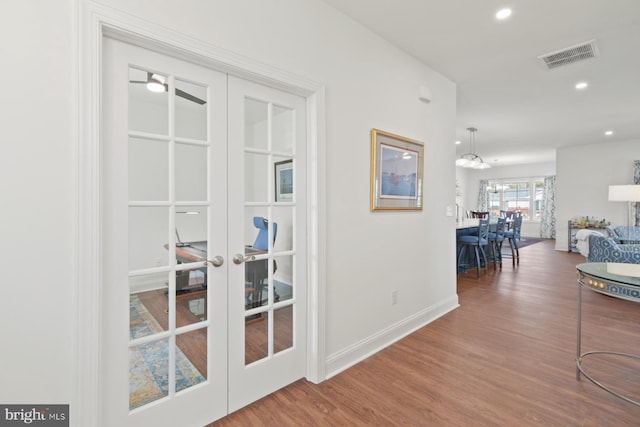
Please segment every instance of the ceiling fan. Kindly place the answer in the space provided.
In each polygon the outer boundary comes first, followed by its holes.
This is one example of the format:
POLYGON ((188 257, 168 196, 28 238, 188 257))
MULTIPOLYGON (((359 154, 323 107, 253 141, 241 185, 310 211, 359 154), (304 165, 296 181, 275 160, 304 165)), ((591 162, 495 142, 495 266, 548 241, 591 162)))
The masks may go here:
MULTIPOLYGON (((130 83, 139 84, 145 84, 147 87, 147 89, 153 92, 168 92, 168 85, 165 80, 165 77, 160 75, 149 72, 147 72, 147 80, 130 80, 130 83)), ((206 103, 206 101, 199 98, 176 87, 175 90, 175 95, 196 103, 202 105, 206 103)))

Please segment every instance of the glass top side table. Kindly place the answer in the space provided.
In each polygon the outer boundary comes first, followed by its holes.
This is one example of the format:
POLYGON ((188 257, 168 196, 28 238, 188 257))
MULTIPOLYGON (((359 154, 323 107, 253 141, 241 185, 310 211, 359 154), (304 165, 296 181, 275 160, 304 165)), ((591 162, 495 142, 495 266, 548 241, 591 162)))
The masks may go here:
POLYGON ((612 351, 595 351, 581 352, 581 324, 582 290, 586 289, 616 298, 637 302, 640 302, 640 264, 629 264, 596 262, 594 263, 583 263, 576 266, 578 274, 578 293, 577 338, 576 379, 580 380, 581 374, 593 383, 604 390, 636 406, 640 406, 639 402, 613 390, 609 387, 599 382, 586 372, 582 366, 583 358, 590 355, 601 354, 611 354, 640 360, 640 355, 636 355, 612 351))

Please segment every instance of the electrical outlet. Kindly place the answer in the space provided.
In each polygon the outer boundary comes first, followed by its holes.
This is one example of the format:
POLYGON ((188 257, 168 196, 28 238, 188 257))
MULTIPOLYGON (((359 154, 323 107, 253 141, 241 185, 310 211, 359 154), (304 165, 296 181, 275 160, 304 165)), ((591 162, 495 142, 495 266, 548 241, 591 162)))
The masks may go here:
POLYGON ((391 295, 391 305, 396 305, 398 301, 398 290, 392 290, 391 295))

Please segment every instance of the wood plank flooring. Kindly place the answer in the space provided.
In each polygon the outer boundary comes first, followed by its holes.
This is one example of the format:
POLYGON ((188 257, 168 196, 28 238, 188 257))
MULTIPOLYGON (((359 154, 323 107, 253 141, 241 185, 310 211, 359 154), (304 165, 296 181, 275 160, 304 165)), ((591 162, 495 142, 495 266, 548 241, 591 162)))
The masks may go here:
MULTIPOLYGON (((640 426, 640 408, 616 398, 585 379, 577 382, 575 371, 576 344, 577 290, 575 265, 585 260, 580 254, 554 251, 554 241, 546 241, 520 249, 520 266, 513 267, 507 259, 501 271, 484 273, 476 280, 475 271, 458 276, 458 291, 461 307, 342 373, 318 385, 301 380, 209 426, 364 426, 640 426)), ((640 354, 640 305, 583 291, 583 350, 614 350, 640 354)), ((584 365, 596 378, 627 392, 640 401, 640 364, 622 359, 585 360, 584 365)))

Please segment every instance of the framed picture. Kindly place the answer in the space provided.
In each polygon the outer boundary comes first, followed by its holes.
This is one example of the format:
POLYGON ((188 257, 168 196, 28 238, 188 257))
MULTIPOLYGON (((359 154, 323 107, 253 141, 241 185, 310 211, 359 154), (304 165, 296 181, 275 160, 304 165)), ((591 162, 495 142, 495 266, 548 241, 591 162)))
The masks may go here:
POLYGON ((422 210, 422 198, 424 155, 424 145, 416 141, 376 129, 371 129, 371 170, 370 207, 371 211, 390 210, 422 210))
POLYGON ((277 162, 274 164, 275 176, 275 202, 292 201, 293 199, 293 160, 289 159, 284 161, 277 162))

